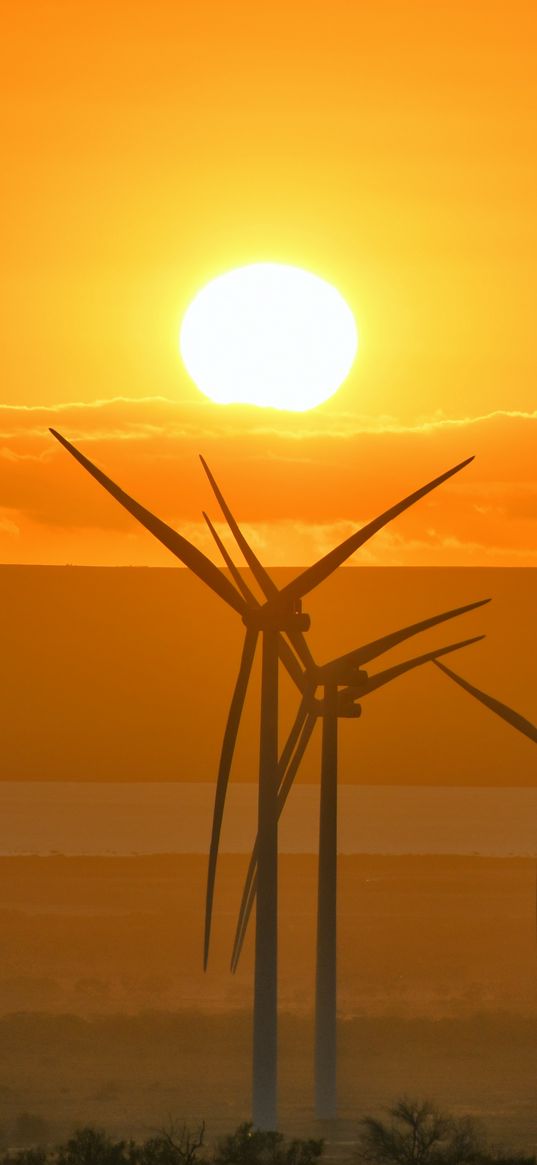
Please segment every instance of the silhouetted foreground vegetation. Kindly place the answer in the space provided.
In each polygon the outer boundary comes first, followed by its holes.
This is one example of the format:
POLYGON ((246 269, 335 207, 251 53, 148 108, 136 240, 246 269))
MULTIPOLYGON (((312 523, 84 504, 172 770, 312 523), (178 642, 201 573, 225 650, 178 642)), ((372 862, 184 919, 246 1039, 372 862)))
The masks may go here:
MULTIPOLYGON (((204 1145, 205 1125, 201 1124, 193 1134, 187 1126, 176 1123, 143 1142, 114 1140, 102 1130, 88 1127, 77 1130, 67 1142, 55 1147, 36 1145, 5 1152, 0 1159, 3 1165, 102 1165, 199 1165, 312 1165, 322 1154, 324 1145, 322 1140, 287 1140, 280 1132, 265 1132, 255 1129, 248 1123, 241 1124, 235 1132, 218 1140, 212 1153, 204 1145)), ((39 1119, 26 1114, 18 1121, 19 1133, 25 1132, 29 1139, 36 1130, 39 1119)))
MULTIPOLYGON (((46 1123, 42 1118, 23 1113, 14 1126, 14 1137, 18 1147, 4 1150, 0 1157, 0 1165, 314 1165, 322 1156, 325 1147, 323 1139, 286 1139, 282 1133, 261 1131, 249 1123, 242 1123, 234 1133, 220 1138, 211 1151, 205 1143, 205 1123, 200 1124, 193 1133, 186 1124, 175 1122, 143 1142, 131 1140, 115 1140, 104 1131, 90 1126, 79 1129, 65 1142, 56 1146, 40 1143, 46 1136, 46 1123)), ((536 1157, 491 1150, 480 1124, 469 1116, 457 1118, 440 1110, 432 1102, 402 1097, 387 1110, 387 1121, 369 1115, 359 1121, 357 1139, 353 1156, 355 1165, 537 1165, 536 1157)))
POLYGON ((404 1097, 399 1099, 387 1111, 388 1121, 368 1116, 360 1121, 361 1133, 357 1148, 357 1160, 374 1165, 489 1165, 509 1162, 513 1165, 534 1165, 536 1158, 513 1155, 504 1156, 490 1151, 481 1125, 470 1116, 457 1118, 441 1110, 429 1100, 417 1100, 404 1097))

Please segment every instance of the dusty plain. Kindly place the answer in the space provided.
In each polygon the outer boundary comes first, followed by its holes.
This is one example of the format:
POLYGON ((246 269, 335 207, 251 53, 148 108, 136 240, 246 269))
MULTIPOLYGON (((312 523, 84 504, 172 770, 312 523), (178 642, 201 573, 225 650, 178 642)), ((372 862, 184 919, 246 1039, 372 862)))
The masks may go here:
MULTIPOLYGON (((249 1112, 252 957, 251 935, 237 976, 228 973, 229 938, 245 868, 245 856, 224 855, 221 863, 213 955, 207 976, 201 972, 201 923, 206 857, 173 855, 144 858, 4 858, 0 860, 2 965, 0 976, 0 1127, 25 1110, 47 1117, 56 1136, 80 1122, 94 1122, 138 1137, 176 1115, 192 1123, 204 1117, 214 1135, 246 1118, 249 1112)), ((345 856, 340 859, 340 1077, 341 1121, 330 1137, 343 1142, 355 1136, 359 1114, 377 1109, 402 1092, 432 1095, 440 1104, 480 1115, 496 1141, 534 1151, 537 1138, 535 1083, 537 1067, 537 948, 535 938, 535 862, 531 859, 345 856)), ((311 1079, 315 873, 314 855, 285 855, 281 860, 280 928, 282 1017, 280 1070, 281 1124, 288 1132, 313 1130, 311 1079)))

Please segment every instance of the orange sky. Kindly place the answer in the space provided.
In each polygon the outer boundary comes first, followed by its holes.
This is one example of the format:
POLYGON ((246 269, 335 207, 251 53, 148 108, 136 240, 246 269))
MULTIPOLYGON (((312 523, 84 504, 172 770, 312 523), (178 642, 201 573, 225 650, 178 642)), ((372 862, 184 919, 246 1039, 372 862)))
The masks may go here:
POLYGON ((4 13, 0 68, 2 88, 2 391, 0 413, 0 562, 168 563, 167 555, 115 508, 47 436, 49 423, 66 433, 120 481, 208 550, 198 513, 210 499, 194 454, 204 451, 269 562, 306 563, 374 512, 469 453, 478 455, 474 466, 372 543, 362 560, 386 564, 535 565, 537 495, 534 306, 537 299, 535 9, 526 3, 324 2, 198 3, 22 0, 4 13), (308 415, 209 405, 190 382, 176 356, 181 314, 197 289, 213 275, 242 263, 269 259, 304 265, 338 285, 355 312, 361 336, 360 356, 347 382, 331 401, 308 415))

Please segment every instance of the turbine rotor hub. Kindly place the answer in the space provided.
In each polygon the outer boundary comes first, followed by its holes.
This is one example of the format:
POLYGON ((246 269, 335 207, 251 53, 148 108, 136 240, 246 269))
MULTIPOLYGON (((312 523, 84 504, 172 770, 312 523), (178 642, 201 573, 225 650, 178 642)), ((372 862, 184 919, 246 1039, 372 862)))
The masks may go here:
POLYGON ((323 665, 317 669, 316 680, 319 685, 332 685, 340 687, 344 686, 355 689, 357 694, 361 694, 366 689, 369 677, 367 671, 354 662, 342 659, 323 665))
MULTIPOLYGON (((358 719, 361 715, 362 710, 360 705, 355 702, 362 689, 356 689, 350 688, 343 691, 338 692, 337 705, 335 711, 336 718, 358 719)), ((317 717, 322 717, 326 714, 334 715, 334 709, 325 699, 312 696, 308 704, 308 713, 317 717)))
POLYGON ((300 600, 291 600, 289 604, 283 605, 275 605, 270 601, 259 607, 251 607, 243 614, 243 622, 247 627, 252 628, 260 632, 267 630, 282 632, 306 631, 310 629, 311 621, 310 616, 302 612, 302 605, 300 600))

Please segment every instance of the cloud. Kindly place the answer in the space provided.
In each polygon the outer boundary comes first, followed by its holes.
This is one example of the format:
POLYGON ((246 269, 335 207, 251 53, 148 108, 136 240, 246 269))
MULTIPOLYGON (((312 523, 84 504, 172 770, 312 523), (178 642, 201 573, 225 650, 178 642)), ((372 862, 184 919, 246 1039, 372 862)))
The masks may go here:
POLYGON ((17 537, 20 533, 20 528, 13 519, 13 518, 5 514, 0 513, 0 535, 6 535, 10 537, 17 537))
MULTIPOLYGON (((359 561, 381 562, 535 564, 537 501, 536 441, 537 412, 497 411, 478 417, 449 418, 441 414, 406 426, 386 418, 371 420, 343 415, 328 405, 309 414, 280 414, 252 408, 217 408, 208 402, 172 402, 163 397, 135 399, 120 396, 90 403, 74 402, 47 407, 0 406, 0 504, 7 519, 21 530, 20 542, 27 550, 33 539, 37 554, 46 555, 45 534, 58 548, 63 534, 69 560, 77 561, 74 547, 92 531, 92 548, 117 535, 126 543, 119 560, 136 548, 135 561, 155 562, 149 538, 60 448, 47 430, 51 424, 87 451, 119 484, 170 523, 192 531, 193 540, 208 550, 208 537, 198 518, 202 507, 218 512, 196 454, 203 451, 237 514, 269 561, 301 564, 315 559, 350 532, 431 478, 475 452, 476 460, 462 473, 425 498, 363 550, 359 561)), ((106 560, 114 561, 111 542, 106 560)))
POLYGON ((468 429, 490 422, 511 420, 537 423, 537 411, 497 410, 475 416, 451 417, 440 411, 409 424, 389 415, 376 416, 342 412, 331 401, 308 413, 293 413, 247 406, 216 407, 204 399, 179 401, 160 396, 130 398, 122 395, 88 402, 73 401, 48 406, 0 405, 0 436, 4 439, 16 438, 23 430, 29 436, 44 437, 51 424, 55 427, 60 419, 72 428, 71 439, 100 440, 141 439, 157 436, 173 440, 185 437, 243 436, 247 430, 259 437, 269 437, 296 442, 320 439, 351 440, 357 436, 377 434, 419 434, 468 429))

